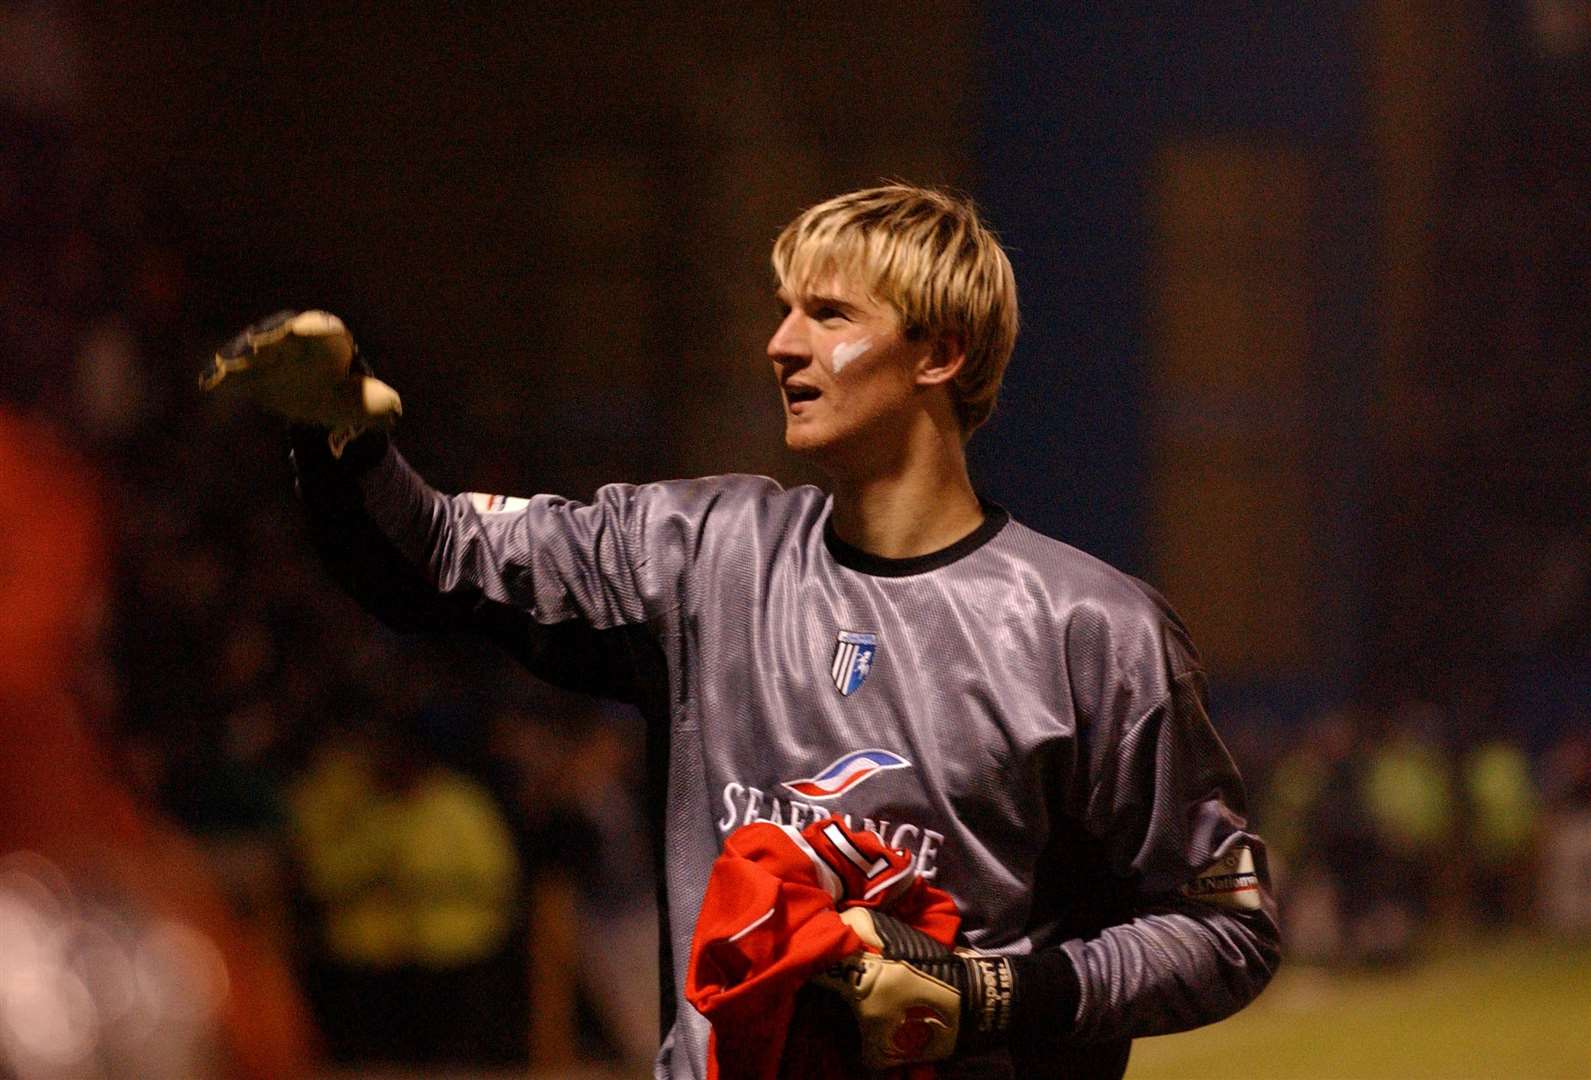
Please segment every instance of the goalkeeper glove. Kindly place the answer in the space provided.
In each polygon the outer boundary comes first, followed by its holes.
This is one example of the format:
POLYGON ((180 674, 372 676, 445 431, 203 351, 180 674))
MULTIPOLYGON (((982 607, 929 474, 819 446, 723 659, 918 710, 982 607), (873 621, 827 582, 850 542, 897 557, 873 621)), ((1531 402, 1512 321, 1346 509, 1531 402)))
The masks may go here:
POLYGON ((401 401, 394 389, 369 375, 350 334, 340 319, 324 311, 282 311, 253 324, 217 351, 200 381, 201 389, 212 392, 222 386, 234 387, 264 407, 291 420, 340 431, 345 438, 369 427, 390 428, 401 413, 401 401))
POLYGON ((956 1053, 976 1053, 993 1047, 1002 1039, 1010 1023, 1015 996, 1014 971, 1008 958, 965 950, 951 951, 924 933, 880 910, 850 907, 839 915, 863 941, 864 949, 810 981, 837 993, 849 1003, 859 1026, 862 1065, 875 1070, 942 1059, 956 1053))

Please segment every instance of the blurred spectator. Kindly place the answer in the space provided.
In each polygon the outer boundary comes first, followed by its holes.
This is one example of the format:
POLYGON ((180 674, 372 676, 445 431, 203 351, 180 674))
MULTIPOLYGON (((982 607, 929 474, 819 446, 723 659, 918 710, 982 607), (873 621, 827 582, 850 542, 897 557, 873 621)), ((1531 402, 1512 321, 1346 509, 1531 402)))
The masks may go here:
MULTIPOLYGON (((1263 811, 1270 850, 1284 878, 1325 857, 1326 851, 1317 841, 1322 827, 1344 817, 1321 808, 1339 804, 1357 805, 1351 794, 1358 789, 1358 764, 1353 758, 1356 736, 1353 718, 1345 712, 1333 711, 1313 722, 1274 765, 1265 791, 1263 811)), ((1363 816, 1350 812, 1348 819, 1363 816)))
POLYGON ((1308 737, 1279 764, 1273 786, 1284 852, 1284 895, 1299 902, 1288 922, 1290 939, 1302 955, 1329 960, 1355 958, 1368 921, 1378 909, 1381 841, 1364 804, 1364 786, 1367 763, 1356 714, 1338 711, 1319 720, 1308 737))
POLYGON ((1415 927, 1437 908, 1438 888, 1443 869, 1453 865, 1451 854, 1458 836, 1458 805, 1452 782, 1453 770, 1444 747, 1436 736, 1443 714, 1431 704, 1408 704, 1390 715, 1388 730, 1369 747, 1365 770, 1363 799, 1379 841, 1381 913, 1388 935, 1380 948, 1405 949, 1415 927), (1402 941, 1394 943, 1394 926, 1402 927, 1402 941))
POLYGON ((1568 730, 1554 747, 1545 755, 1542 768, 1544 801, 1551 812, 1570 812, 1591 807, 1591 730, 1582 724, 1568 730))
POLYGON ((1547 756, 1544 765, 1544 792, 1548 811, 1543 846, 1541 886, 1543 915, 1548 926, 1558 931, 1583 935, 1591 933, 1591 734, 1583 726, 1566 734, 1547 756))
MULTIPOLYGON (((1318 720, 1296 747, 1278 762, 1265 789, 1266 827, 1276 846, 1291 951, 1298 956, 1320 960, 1376 963, 1408 961, 1436 913, 1439 927, 1451 929, 1465 914, 1461 893, 1463 860, 1459 858, 1460 805, 1447 752, 1433 735, 1443 715, 1431 706, 1411 705, 1393 714, 1383 725, 1356 711, 1336 711, 1318 720)), ((1491 756, 1476 759, 1475 782, 1489 799, 1484 816, 1498 856, 1526 857, 1516 842, 1518 792, 1508 787, 1510 759, 1495 749, 1491 756)))
POLYGON ((423 1063, 492 1063, 516 1059, 523 1047, 522 1010, 512 1009, 519 970, 512 961, 521 898, 518 861, 512 838, 497 805, 485 787, 440 762, 434 746, 406 731, 381 736, 344 726, 317 749, 292 794, 293 820, 309 895, 315 903, 320 951, 310 978, 334 1058, 344 1061, 384 1060, 423 1063))
POLYGON ((660 948, 648 831, 640 800, 642 769, 636 758, 641 734, 609 716, 595 725, 577 747, 574 760, 583 781, 578 785, 573 802, 590 827, 596 845, 582 865, 579 919, 581 940, 603 942, 603 947, 584 958, 580 980, 623 1064, 641 1070, 654 1056, 660 1032, 658 997, 653 989, 660 948))
POLYGON ((535 685, 525 701, 502 706, 494 723, 493 740, 498 757, 508 765, 527 863, 534 879, 532 906, 541 944, 535 959, 537 1064, 550 1068, 566 1067, 579 1052, 581 1018, 590 1012, 605 1055, 638 1072, 647 1070, 659 1040, 658 1000, 655 990, 659 948, 650 838, 640 801, 645 775, 637 753, 642 738, 626 713, 550 687, 535 685), (577 949, 577 942, 602 941, 601 949, 577 949))
POLYGON ((1475 909, 1485 922, 1518 924, 1529 914, 1535 885, 1533 867, 1539 844, 1540 807, 1527 756, 1516 744, 1494 739, 1466 752, 1462 764, 1462 781, 1469 822, 1467 841, 1463 848, 1471 862, 1475 909))

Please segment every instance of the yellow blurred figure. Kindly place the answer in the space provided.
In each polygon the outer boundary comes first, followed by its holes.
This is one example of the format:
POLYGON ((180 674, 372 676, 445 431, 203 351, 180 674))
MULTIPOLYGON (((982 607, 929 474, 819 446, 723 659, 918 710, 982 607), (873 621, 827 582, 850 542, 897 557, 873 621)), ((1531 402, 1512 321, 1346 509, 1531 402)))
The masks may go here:
POLYGON ((1476 859, 1489 864, 1505 863, 1520 857, 1533 843, 1539 822, 1539 800, 1531 777, 1528 759, 1520 748, 1503 742, 1492 742, 1476 748, 1465 758, 1463 780, 1473 819, 1472 838, 1476 859))
POLYGON ((1452 835, 1456 806, 1446 762, 1440 749, 1420 738, 1403 732, 1373 752, 1367 767, 1364 788, 1366 807, 1384 842, 1396 853, 1408 855, 1429 851, 1446 843, 1452 835))
POLYGON ((375 759, 345 744, 328 749, 294 790, 292 804, 308 889, 324 906, 325 940, 335 960, 373 968, 413 963, 432 968, 447 968, 487 958, 502 946, 510 929, 512 907, 519 881, 518 857, 499 808, 481 785, 445 767, 431 764, 396 793, 378 779, 375 759))

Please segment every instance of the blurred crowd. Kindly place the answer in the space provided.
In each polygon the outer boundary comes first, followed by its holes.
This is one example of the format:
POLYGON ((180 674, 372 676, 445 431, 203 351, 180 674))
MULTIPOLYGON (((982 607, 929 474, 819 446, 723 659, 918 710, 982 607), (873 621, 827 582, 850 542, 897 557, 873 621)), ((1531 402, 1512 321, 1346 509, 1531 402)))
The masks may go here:
POLYGON ((1503 730, 1477 730, 1447 708, 1413 700, 1387 709, 1345 707, 1311 719, 1281 738, 1264 712, 1242 713, 1221 725, 1248 780, 1253 810, 1267 841, 1284 913, 1289 955, 1294 961, 1349 965, 1405 963, 1468 934, 1532 929, 1582 938, 1591 933, 1591 732, 1582 724, 1558 732, 1538 751, 1503 730))
MULTIPOLYGON (((286 959, 309 1017, 315 1036, 284 1022, 275 1030, 334 1060, 561 1064, 598 1057, 629 1065, 648 1059, 656 1037, 656 934, 637 718, 541 687, 483 644, 393 637, 357 610, 323 576, 302 533, 280 429, 246 409, 198 398, 195 377, 210 349, 252 315, 215 302, 175 208, 117 174, 68 119, 33 101, 0 101, 0 466, 9 471, 7 514, 45 490, 103 535, 104 559, 69 568, 53 538, 6 580, 6 619, 25 622, 40 586, 103 573, 103 589, 86 582, 59 670, 37 663, 6 686, 5 747, 39 743, 41 770, 79 761, 101 794, 90 797, 46 776, 61 795, 5 808, 0 840, 34 853, 0 866, 0 980, 18 980, 17 956, 60 969, 34 1000, 83 1020, 75 1034, 30 1041, 38 1015, 0 1006, 0 1056, 80 1076, 94 1054, 107 1075, 140 1052, 208 1054, 198 1036, 153 1041, 130 1021, 180 993, 139 1005, 105 971, 155 970, 140 984, 188 986, 184 1033, 217 995, 215 941, 234 932, 286 959), (102 831, 107 851, 144 843, 167 822, 184 838, 157 874, 84 883, 81 838, 102 831), (207 876, 228 914, 180 912, 158 898, 189 873, 207 876), (24 678, 71 691, 48 706, 24 678), (47 754, 51 723, 78 750, 47 754), (50 953, 41 941, 93 943, 50 953)), ((1303 722, 1237 714, 1226 727, 1273 855, 1294 957, 1349 963, 1407 961, 1435 937, 1487 927, 1538 927, 1591 935, 1591 565, 1584 518, 1569 513, 1512 609, 1530 626, 1492 652, 1487 694, 1465 695, 1472 671, 1451 671, 1449 698, 1393 697, 1390 705, 1345 705, 1303 722)))
POLYGON ((8 798, 0 812, 1 873, 0 986, 9 987, 50 957, 52 974, 29 1012, 0 1004, 0 1073, 35 1075, 213 1075, 216 1053, 250 1076, 280 1077, 297 1061, 567 1065, 597 1059, 628 1067, 649 1060, 657 1039, 655 912, 637 717, 538 685, 484 643, 397 638, 366 617, 324 577, 302 534, 281 427, 234 402, 200 400, 196 373, 240 313, 214 316, 171 207, 100 162, 69 116, 0 99, 0 469, 4 469, 6 641, 2 755, 18 773, 31 766, 37 799, 8 798), (233 936, 288 961, 293 987, 276 984, 283 1055, 251 1065, 199 1021, 216 1020, 212 955, 231 968, 233 936), (167 868, 137 881, 100 881, 103 866, 127 855, 131 837, 167 833, 228 913, 220 921, 174 917, 172 893, 199 888, 167 868), (172 998, 186 1028, 149 1004, 140 1013, 106 967, 133 972, 175 952, 172 998), (51 1009, 81 1021, 56 1037, 29 1035, 51 1009), (28 649, 29 620, 50 625, 51 648, 28 649), (77 771, 86 796, 55 775, 77 771))

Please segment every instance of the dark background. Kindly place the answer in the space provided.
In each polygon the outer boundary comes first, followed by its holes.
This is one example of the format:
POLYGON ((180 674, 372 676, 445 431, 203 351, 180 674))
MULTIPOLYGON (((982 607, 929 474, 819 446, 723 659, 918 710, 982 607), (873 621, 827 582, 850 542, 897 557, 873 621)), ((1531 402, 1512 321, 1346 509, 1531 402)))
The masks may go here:
MULTIPOLYGON (((1187 619, 1210 669, 1215 710, 1283 860, 1306 868, 1333 845, 1387 843, 1355 777, 1410 760, 1433 833, 1400 853, 1407 907, 1448 926, 1529 921, 1494 879, 1528 875, 1536 838, 1451 879, 1431 871, 1434 848, 1495 817, 1547 830, 1545 811, 1587 799, 1591 686, 1591 392, 1591 116, 1588 6, 1567 0, 1206 5, 962 3, 660 5, 587 14, 548 4, 436 8, 178 3, 158 5, 0 4, 0 385, 6 410, 42 423, 81 460, 114 568, 98 650, 85 654, 84 709, 138 796, 218 851, 244 834, 283 869, 261 902, 295 926, 291 794, 332 731, 390 722, 491 789, 526 847, 549 810, 520 803, 528 759, 578 761, 593 731, 629 732, 626 720, 547 698, 519 672, 464 645, 392 638, 340 599, 307 551, 273 420, 197 397, 193 378, 216 343, 272 309, 319 306, 342 314, 380 375, 403 392, 402 449, 439 488, 588 496, 600 483, 749 470, 795 484, 819 479, 780 448, 778 402, 762 350, 776 320, 767 252, 780 226, 806 204, 889 177, 954 186, 973 195, 1010 250, 1024 326, 995 419, 971 444, 975 483, 1022 520, 1157 584, 1187 619), (486 734, 505 725, 496 697, 558 735, 516 757, 486 734), (1525 777, 1488 810, 1475 762, 1492 745, 1525 777), (1317 831, 1344 814, 1364 827, 1345 839, 1317 831)), ((638 785, 634 761, 614 759, 591 780, 638 785)), ((1359 956, 1349 932, 1321 954, 1359 956)))
POLYGON ((769 239, 800 206, 889 175, 962 187, 979 199, 1013 251, 1026 321, 998 422, 973 443, 979 485, 1031 524, 1165 585, 1193 621, 1249 618, 1211 633, 1211 664, 1256 685, 1286 682, 1316 705, 1358 693, 1438 695, 1451 689, 1452 666, 1506 653, 1500 608, 1529 602, 1530 550, 1584 544, 1585 478, 1572 428, 1585 401, 1583 346, 1583 55, 1547 53, 1526 4, 1471 5, 1443 15, 1338 3, 1284 11, 1229 4, 1178 15, 1122 3, 1036 13, 1029 5, 804 5, 802 10, 682 8, 591 17, 516 6, 396 17, 176 4, 84 14, 88 138, 99 168, 139 187, 191 262, 186 301, 219 329, 279 306, 323 306, 343 313, 382 372, 407 393, 406 449, 444 485, 589 493, 598 483, 740 469, 813 480, 778 449, 776 403, 762 367, 769 239), (1248 165, 1236 182, 1296 205, 1293 217, 1189 225, 1246 235, 1282 227, 1304 261, 1227 253, 1223 265, 1172 270, 1157 250, 1173 226, 1155 220, 1156 195, 1179 175, 1171 156, 1211 148, 1248 165), (1229 468, 1293 496, 1212 508, 1185 524, 1163 489, 1198 483, 1170 461, 1191 412, 1262 457, 1229 468), (1240 305, 1271 289, 1281 310, 1208 326, 1185 362, 1156 319, 1178 276, 1225 275, 1240 305), (1293 555, 1268 562, 1250 597, 1202 596, 1197 568, 1167 570, 1165 555, 1230 564, 1253 550, 1197 537, 1249 533, 1260 547, 1278 529, 1296 529, 1293 555), (1292 376, 1273 398, 1212 386, 1246 344, 1233 337, 1265 317, 1294 334, 1261 361, 1292 376), (1269 655, 1226 643, 1256 633, 1256 618, 1292 641, 1269 655), (1481 531, 1556 534, 1504 554, 1481 531), (1504 324, 1522 307, 1552 340, 1527 341, 1504 324))

